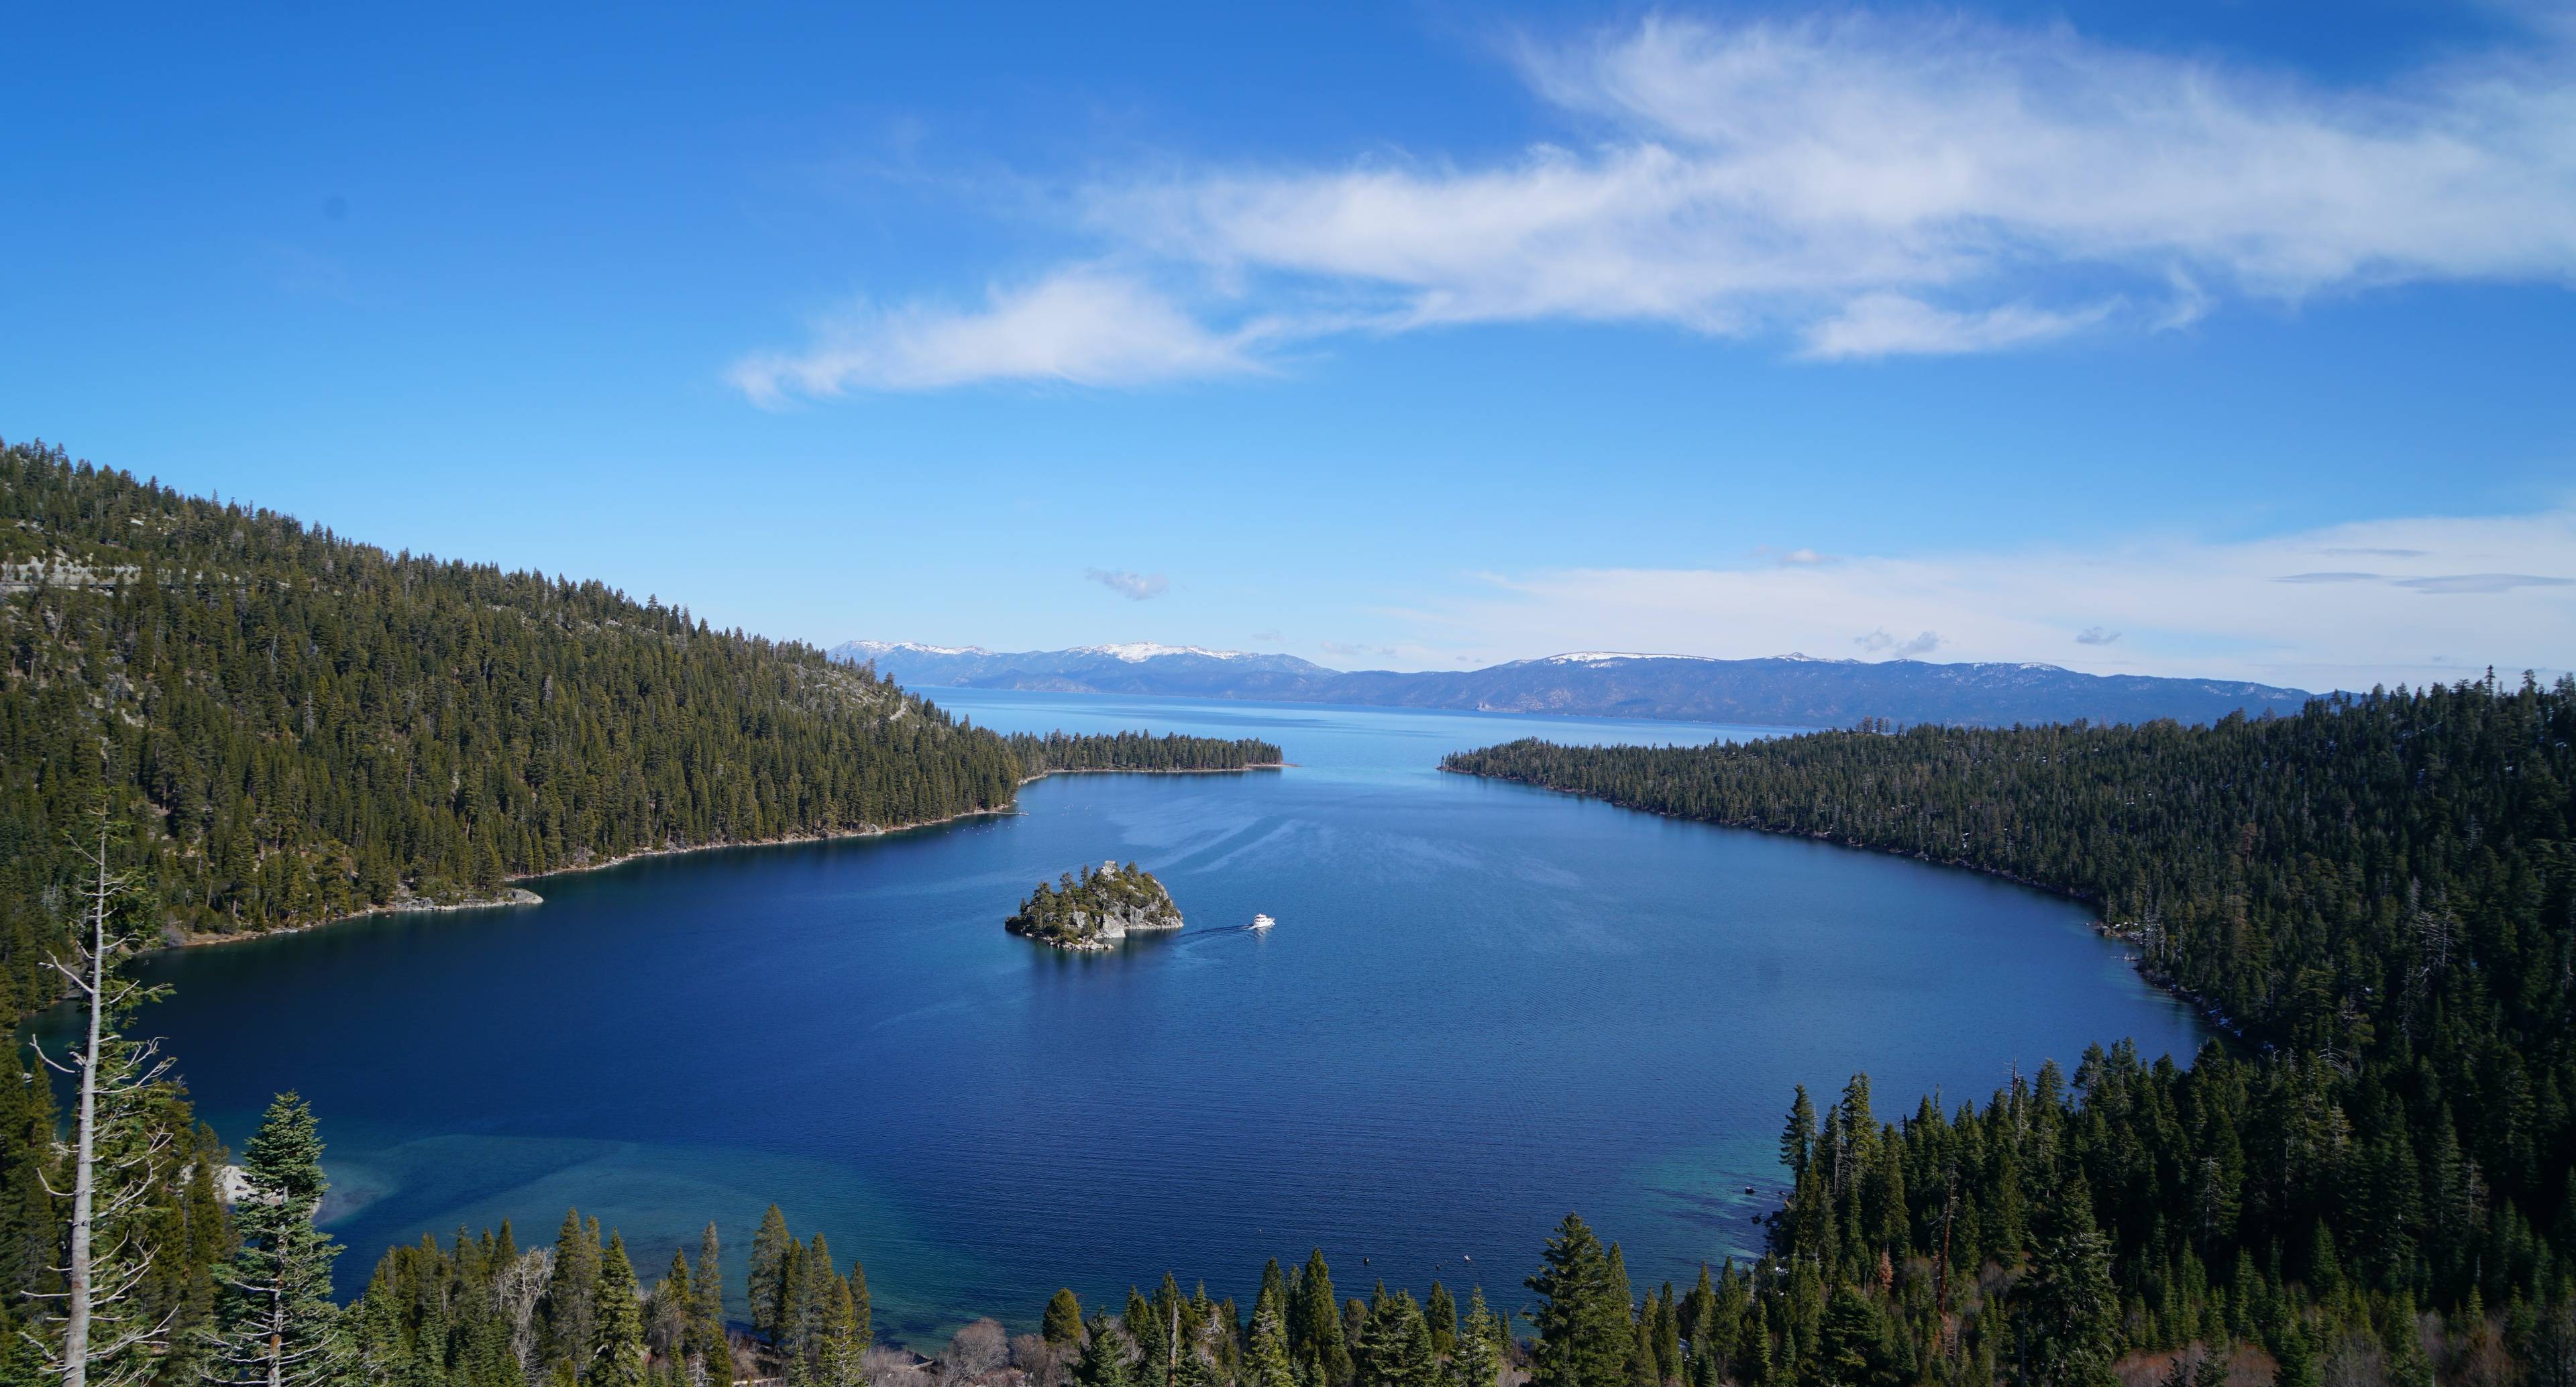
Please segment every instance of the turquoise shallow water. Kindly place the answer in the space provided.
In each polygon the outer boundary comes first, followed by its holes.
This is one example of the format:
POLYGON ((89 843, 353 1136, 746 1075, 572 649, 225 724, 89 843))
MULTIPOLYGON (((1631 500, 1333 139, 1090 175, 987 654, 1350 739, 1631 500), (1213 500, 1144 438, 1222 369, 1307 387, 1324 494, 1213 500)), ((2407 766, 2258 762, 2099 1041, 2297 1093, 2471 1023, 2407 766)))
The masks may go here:
POLYGON ((356 1289, 386 1244, 514 1219, 522 1239, 548 1237, 570 1203, 623 1230, 648 1275, 712 1216, 738 1256, 766 1203, 867 1263, 883 1333, 925 1339, 975 1312, 1026 1323, 1061 1283, 1094 1298, 1174 1272, 1220 1293, 1249 1293, 1264 1260, 1321 1247, 1350 1286, 1450 1281, 1516 1304, 1547 1227, 1571 1208, 1620 1241, 1640 1282, 1686 1278, 1699 1260, 1748 1251, 1779 1181, 1772 1155, 1793 1082, 1825 1094, 1867 1068, 1884 1118, 1909 1112, 1922 1092, 1982 1097, 2009 1074, 2122 1036, 2185 1060, 2199 1034, 2186 1010, 2144 986, 2074 904, 1994 880, 1896 858, 1668 820, 1434 770, 1443 752, 1533 734, 1574 741, 1694 741, 1761 730, 1359 709, 948 691, 941 701, 1002 730, 1137 728, 1269 737, 1298 767, 1236 776, 1066 776, 1027 787, 1020 813, 877 839, 689 854, 534 882, 547 904, 517 910, 380 918, 285 938, 156 957, 150 970, 178 991, 144 1020, 169 1040, 206 1117, 238 1145, 270 1093, 292 1085, 314 1101, 329 1141, 344 1291, 356 1289), (1038 879, 1114 856, 1163 876, 1191 923, 1108 956, 1065 956, 1005 935, 999 921, 1038 879), (1266 936, 1240 929, 1259 910, 1280 921, 1266 936))

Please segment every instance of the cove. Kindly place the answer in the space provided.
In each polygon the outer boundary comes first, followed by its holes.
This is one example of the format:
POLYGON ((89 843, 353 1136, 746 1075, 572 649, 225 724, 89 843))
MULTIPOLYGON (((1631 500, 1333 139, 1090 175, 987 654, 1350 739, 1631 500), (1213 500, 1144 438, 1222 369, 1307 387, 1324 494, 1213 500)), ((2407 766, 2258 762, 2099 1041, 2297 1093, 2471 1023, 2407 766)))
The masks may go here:
POLYGON ((1702 741, 1764 729, 1174 700, 943 691, 939 702, 1003 731, 1154 729, 1275 740, 1296 767, 1224 776, 1063 776, 1025 787, 1019 813, 871 839, 686 854, 536 881, 541 907, 361 920, 299 935, 153 956, 146 972, 177 990, 138 1029, 166 1037, 205 1119, 238 1148, 273 1091, 298 1088, 322 1118, 347 1294, 388 1244, 514 1220, 521 1243, 550 1239, 568 1204, 623 1231, 648 1281, 709 1217, 723 1224, 736 1315, 750 1230, 768 1203, 867 1265, 881 1336, 920 1341, 980 1312, 1026 1325, 1058 1284, 1094 1303, 1171 1272, 1247 1301, 1264 1260, 1323 1248, 1345 1293, 1442 1279, 1516 1307, 1548 1226, 1570 1208, 1619 1241, 1641 1288, 1753 1249, 1781 1184, 1775 1143, 1796 1082, 1825 1100, 1866 1069, 1884 1120, 1938 1089, 1951 1107, 2098 1040, 2187 1061, 2202 1033, 2187 1008, 2144 985, 2076 903, 1966 872, 1810 842, 1680 822, 1434 770, 1444 752, 1530 735, 1577 741, 1702 741), (1168 884, 1190 924, 1106 955, 1066 955, 1003 933, 1000 920, 1039 879, 1107 858, 1143 864, 1168 884))

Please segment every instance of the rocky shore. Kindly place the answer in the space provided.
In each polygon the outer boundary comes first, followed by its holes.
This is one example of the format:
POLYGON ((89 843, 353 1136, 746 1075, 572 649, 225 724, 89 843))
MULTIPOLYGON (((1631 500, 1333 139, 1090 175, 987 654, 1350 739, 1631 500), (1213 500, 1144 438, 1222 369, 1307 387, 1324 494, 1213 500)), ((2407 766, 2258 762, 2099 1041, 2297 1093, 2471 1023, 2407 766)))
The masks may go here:
POLYGON ((1075 951, 1105 951, 1123 942, 1129 933, 1180 929, 1185 921, 1166 888, 1148 872, 1112 861, 1063 875, 1056 884, 1041 884, 1004 923, 1007 930, 1057 948, 1075 951))

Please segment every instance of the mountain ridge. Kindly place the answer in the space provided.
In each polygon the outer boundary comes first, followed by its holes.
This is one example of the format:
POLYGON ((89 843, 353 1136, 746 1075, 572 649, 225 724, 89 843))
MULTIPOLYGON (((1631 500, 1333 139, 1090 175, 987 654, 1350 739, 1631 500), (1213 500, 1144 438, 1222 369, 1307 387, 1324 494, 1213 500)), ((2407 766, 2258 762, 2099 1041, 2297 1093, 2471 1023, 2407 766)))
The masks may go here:
POLYGON ((1798 654, 1742 659, 1647 652, 1574 651, 1462 671, 1334 670, 1294 656, 1141 642, 1016 653, 905 642, 849 641, 829 650, 835 660, 868 665, 906 687, 924 691, 944 687, 1228 699, 1820 727, 1845 726, 1865 718, 1976 726, 2069 722, 2136 723, 2164 719, 2209 724, 2238 711, 2249 717, 2294 712, 2318 695, 2304 690, 2234 680, 2084 673, 2041 662, 1860 661, 1798 654))

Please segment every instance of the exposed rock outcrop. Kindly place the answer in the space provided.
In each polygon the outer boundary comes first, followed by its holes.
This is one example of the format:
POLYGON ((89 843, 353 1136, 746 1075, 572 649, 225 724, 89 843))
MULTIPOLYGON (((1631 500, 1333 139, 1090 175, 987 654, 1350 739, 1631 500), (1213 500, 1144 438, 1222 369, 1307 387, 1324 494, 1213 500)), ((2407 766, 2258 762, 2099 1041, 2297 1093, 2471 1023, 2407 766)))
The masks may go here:
POLYGON ((1105 950, 1123 941, 1130 932, 1178 930, 1185 921, 1169 893, 1151 873, 1112 861, 1063 875, 1056 884, 1042 884, 1005 923, 1008 930, 1057 948, 1087 951, 1105 950))

